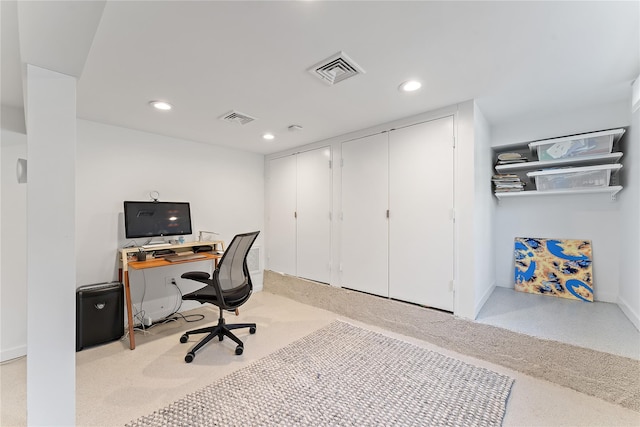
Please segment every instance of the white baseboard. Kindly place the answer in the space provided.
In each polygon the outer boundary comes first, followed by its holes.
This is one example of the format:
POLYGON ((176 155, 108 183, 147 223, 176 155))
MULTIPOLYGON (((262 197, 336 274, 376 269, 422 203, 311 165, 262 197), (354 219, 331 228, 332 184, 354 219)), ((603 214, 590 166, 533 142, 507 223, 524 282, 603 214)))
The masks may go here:
POLYGON ((27 348, 26 344, 21 346, 16 347, 9 349, 4 349, 0 351, 0 362, 4 362, 13 359, 24 356, 26 356, 27 352, 27 348))
POLYGON ((640 331, 640 318, 639 314, 632 309, 627 302, 620 297, 617 298, 617 303, 620 308, 638 330, 640 331))
POLYGON ((477 302, 474 308, 474 315, 473 319, 475 320, 477 317, 480 311, 496 287, 495 281, 485 292, 482 296, 482 298, 478 301, 477 302))
POLYGON ((264 275, 264 271, 263 270, 259 270, 259 272, 254 272, 250 273, 254 290, 255 291, 261 291, 263 288, 264 275))
POLYGON ((615 303, 618 301, 618 297, 617 293, 606 293, 598 292, 596 289, 597 297, 594 294, 594 301, 611 303, 615 303))

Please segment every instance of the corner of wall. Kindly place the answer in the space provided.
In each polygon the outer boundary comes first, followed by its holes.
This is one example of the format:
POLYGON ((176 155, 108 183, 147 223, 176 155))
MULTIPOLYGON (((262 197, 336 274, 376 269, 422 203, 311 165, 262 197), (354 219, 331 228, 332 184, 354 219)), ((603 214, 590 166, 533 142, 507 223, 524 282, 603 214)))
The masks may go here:
POLYGON ((25 113, 23 109, 18 108, 5 105, 0 106, 0 128, 21 134, 26 134, 26 130, 25 113))
POLYGON ((473 319, 474 321, 477 317, 480 311, 491 295, 496 287, 496 283, 494 282, 488 287, 487 287, 482 295, 478 300, 477 298, 476 304, 474 310, 474 315, 473 319))
POLYGON ((640 239, 640 224, 637 220, 640 216, 640 109, 633 110, 633 105, 626 106, 631 110, 631 123, 624 137, 624 154, 622 161, 625 170, 623 183, 624 188, 619 197, 621 226, 620 232, 619 285, 618 296, 615 300, 623 312, 640 331, 640 286, 638 282, 637 267, 640 262, 637 246, 640 239))
POLYGON ((0 362, 4 362, 21 357, 26 356, 27 352, 27 347, 28 346, 24 345, 19 346, 7 349, 2 349, 0 352, 0 362))
POLYGON ((622 297, 618 297, 617 304, 629 320, 632 322, 636 329, 640 330, 640 314, 635 311, 622 297))
POLYGON ((26 217, 27 213, 27 185, 18 183, 16 176, 16 159, 27 157, 27 143, 25 134, 2 128, 2 145, 0 149, 0 170, 1 174, 0 185, 1 200, 0 205, 0 231, 2 235, 0 249, 0 295, 0 356, 2 361, 25 355, 27 347, 27 225, 26 217))

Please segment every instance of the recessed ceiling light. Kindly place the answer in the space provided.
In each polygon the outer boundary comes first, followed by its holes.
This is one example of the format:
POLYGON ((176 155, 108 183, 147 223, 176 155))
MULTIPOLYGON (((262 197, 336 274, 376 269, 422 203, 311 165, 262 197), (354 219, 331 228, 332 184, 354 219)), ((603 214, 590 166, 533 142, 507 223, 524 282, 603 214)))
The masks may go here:
POLYGON ((264 135, 263 133, 263 139, 268 140, 272 140, 276 137, 273 134, 269 133, 265 133, 264 135))
POLYGON ((167 111, 172 109, 172 105, 166 102, 162 101, 150 101, 149 104, 153 107, 158 110, 167 111))
POLYGON ((410 92, 415 91, 421 88, 422 84, 418 81, 414 80, 410 80, 403 83, 399 86, 399 90, 403 91, 404 92, 410 92))

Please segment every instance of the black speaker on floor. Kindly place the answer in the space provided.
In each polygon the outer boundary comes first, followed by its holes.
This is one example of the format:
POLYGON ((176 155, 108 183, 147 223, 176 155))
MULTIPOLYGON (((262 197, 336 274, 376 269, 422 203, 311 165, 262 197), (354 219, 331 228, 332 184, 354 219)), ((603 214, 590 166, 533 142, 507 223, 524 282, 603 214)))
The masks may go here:
POLYGON ((82 350, 83 348, 105 343, 121 338, 124 333, 124 310, 123 285, 119 282, 111 282, 82 286, 77 289, 76 294, 76 351, 82 350))

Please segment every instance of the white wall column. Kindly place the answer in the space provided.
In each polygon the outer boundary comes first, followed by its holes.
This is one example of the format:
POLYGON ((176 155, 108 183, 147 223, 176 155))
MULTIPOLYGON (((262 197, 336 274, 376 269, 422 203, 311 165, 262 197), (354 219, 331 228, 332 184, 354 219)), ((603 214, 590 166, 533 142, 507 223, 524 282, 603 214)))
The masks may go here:
POLYGON ((27 425, 69 426, 75 424, 75 291, 76 287, 75 254, 75 171, 76 145, 76 78, 33 66, 27 65, 27 143, 28 165, 27 211, 27 303, 27 425))
MULTIPOLYGON (((624 178, 622 184, 625 188, 620 194, 621 230, 620 271, 619 294, 616 302, 635 326, 640 331, 640 282, 638 278, 638 265, 640 265, 640 254, 637 249, 640 238, 640 109, 631 112, 631 124, 628 128, 625 137, 626 142, 623 148, 624 154, 623 159, 624 167, 621 172, 624 178)), ((633 86, 640 92, 640 75, 633 86)))
POLYGON ((455 162, 455 235, 455 269, 456 273, 455 282, 455 293, 454 312, 457 316, 470 319, 475 319, 476 311, 476 283, 477 253, 474 252, 477 245, 475 237, 475 226, 477 211, 474 205, 475 199, 475 190, 474 175, 476 170, 475 159, 474 114, 474 101, 467 101, 458 105, 455 162))

